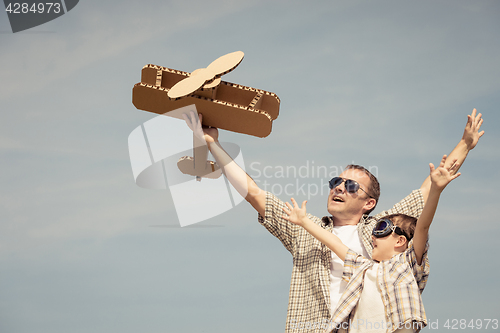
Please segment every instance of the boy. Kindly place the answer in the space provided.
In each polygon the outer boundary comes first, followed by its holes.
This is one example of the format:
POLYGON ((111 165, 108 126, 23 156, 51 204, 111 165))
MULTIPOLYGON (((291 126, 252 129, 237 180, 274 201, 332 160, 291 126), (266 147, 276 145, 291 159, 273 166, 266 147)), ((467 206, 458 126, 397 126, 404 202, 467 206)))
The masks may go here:
POLYGON ((427 243, 428 231, 438 204, 440 194, 449 183, 460 175, 460 173, 453 174, 459 167, 455 160, 448 170, 445 166, 446 154, 437 169, 430 163, 431 186, 427 202, 418 221, 411 217, 401 214, 389 216, 379 220, 373 230, 372 239, 374 247, 371 260, 358 255, 341 242, 337 236, 325 230, 310 220, 306 213, 306 200, 300 209, 292 197, 293 208, 288 202, 284 218, 302 227, 334 252, 344 263, 343 278, 349 283, 332 318, 328 331, 336 332, 341 329, 351 332, 419 332, 426 324, 426 318, 420 295, 425 286, 429 270, 427 255, 427 243))

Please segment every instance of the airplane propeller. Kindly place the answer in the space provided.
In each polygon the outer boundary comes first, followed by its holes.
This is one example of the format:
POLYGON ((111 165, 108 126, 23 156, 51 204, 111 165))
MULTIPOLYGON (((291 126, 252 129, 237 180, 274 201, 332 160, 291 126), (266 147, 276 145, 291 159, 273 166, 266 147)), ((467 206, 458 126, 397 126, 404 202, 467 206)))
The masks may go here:
POLYGON ((206 84, 233 70, 240 64, 245 54, 241 51, 237 51, 225 55, 218 58, 208 65, 207 68, 198 69, 192 72, 190 76, 176 83, 168 92, 168 97, 172 99, 182 97, 193 93, 206 84))

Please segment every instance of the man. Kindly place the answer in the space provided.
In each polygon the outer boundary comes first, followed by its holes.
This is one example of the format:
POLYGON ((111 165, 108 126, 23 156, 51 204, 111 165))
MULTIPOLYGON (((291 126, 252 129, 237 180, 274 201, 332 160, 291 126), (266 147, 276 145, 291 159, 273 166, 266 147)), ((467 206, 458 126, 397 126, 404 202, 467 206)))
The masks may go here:
MULTIPOLYGON (((339 299, 345 289, 346 283, 342 281, 343 263, 336 255, 302 228, 289 222, 283 217, 285 204, 271 193, 262 191, 257 185, 231 158, 222 148, 218 141, 218 131, 214 128, 202 129, 200 120, 194 113, 189 116, 185 115, 186 122, 196 135, 205 139, 211 152, 224 174, 234 187, 254 208, 259 214, 258 220, 265 228, 280 240, 293 257, 293 265, 286 326, 286 332, 320 332, 327 327, 339 299)), ((367 216, 376 206, 380 193, 378 182, 374 176, 363 167, 351 164, 341 174, 330 181, 330 190, 327 203, 327 209, 330 215, 320 218, 307 214, 311 220, 325 229, 336 234, 348 247, 358 253, 371 258, 373 246, 371 240, 372 229, 378 219, 389 214, 403 214, 419 218, 430 189, 431 182, 428 176, 419 189, 414 191, 390 209, 373 216, 367 216)), ((476 145, 479 139, 485 133, 479 131, 483 121, 481 115, 474 109, 467 122, 462 139, 449 155, 444 166, 449 169, 451 161, 456 161, 460 167, 468 154, 476 145)), ((454 174, 459 169, 455 167, 454 174)))

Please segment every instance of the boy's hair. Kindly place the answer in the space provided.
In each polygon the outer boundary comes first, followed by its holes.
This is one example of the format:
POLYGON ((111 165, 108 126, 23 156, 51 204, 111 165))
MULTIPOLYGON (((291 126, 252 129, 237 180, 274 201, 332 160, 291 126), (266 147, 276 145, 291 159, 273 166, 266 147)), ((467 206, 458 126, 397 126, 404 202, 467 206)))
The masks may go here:
POLYGON ((369 177, 370 181, 370 185, 367 191, 370 196, 376 200, 376 203, 374 207, 370 210, 365 213, 366 214, 370 214, 375 208, 379 200, 380 194, 380 185, 377 179, 372 173, 362 166, 353 164, 348 164, 344 170, 352 169, 353 170, 359 170, 366 174, 369 177))
POLYGON ((384 217, 390 220, 394 225, 399 227, 412 239, 414 235, 415 230, 417 221, 417 218, 408 215, 402 214, 394 214, 384 217))

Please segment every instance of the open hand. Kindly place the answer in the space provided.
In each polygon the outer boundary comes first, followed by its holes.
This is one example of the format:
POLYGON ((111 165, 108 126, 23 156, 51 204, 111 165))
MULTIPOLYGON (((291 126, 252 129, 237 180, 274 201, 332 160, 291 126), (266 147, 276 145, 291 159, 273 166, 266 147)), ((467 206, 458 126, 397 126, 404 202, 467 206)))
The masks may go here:
POLYGON ((303 225, 304 222, 307 218, 306 209, 306 205, 307 201, 303 201, 302 206, 300 208, 294 198, 291 198, 292 203, 294 207, 287 202, 284 204, 288 207, 287 208, 283 208, 283 211, 288 215, 284 215, 283 218, 295 224, 299 225, 303 225))
POLYGON ((218 137, 218 132, 217 128, 210 128, 202 125, 202 121, 203 115, 201 114, 196 114, 193 110, 188 114, 184 113, 182 116, 186 122, 188 126, 193 132, 195 136, 201 139, 204 139, 207 143, 211 143, 217 141, 218 137))
POLYGON ((478 142, 480 137, 484 134, 484 131, 479 132, 480 128, 483 122, 482 114, 480 113, 476 115, 477 110, 473 109, 472 115, 468 115, 468 119, 463 135, 462 140, 464 140, 467 145, 467 148, 470 150, 474 148, 478 142))
POLYGON ((445 154, 442 159, 437 169, 431 162, 429 165, 430 169, 431 187, 436 187, 441 192, 450 182, 458 177, 461 173, 454 173, 459 169, 459 164, 456 159, 452 161, 452 165, 446 169, 445 162, 447 157, 445 154))

